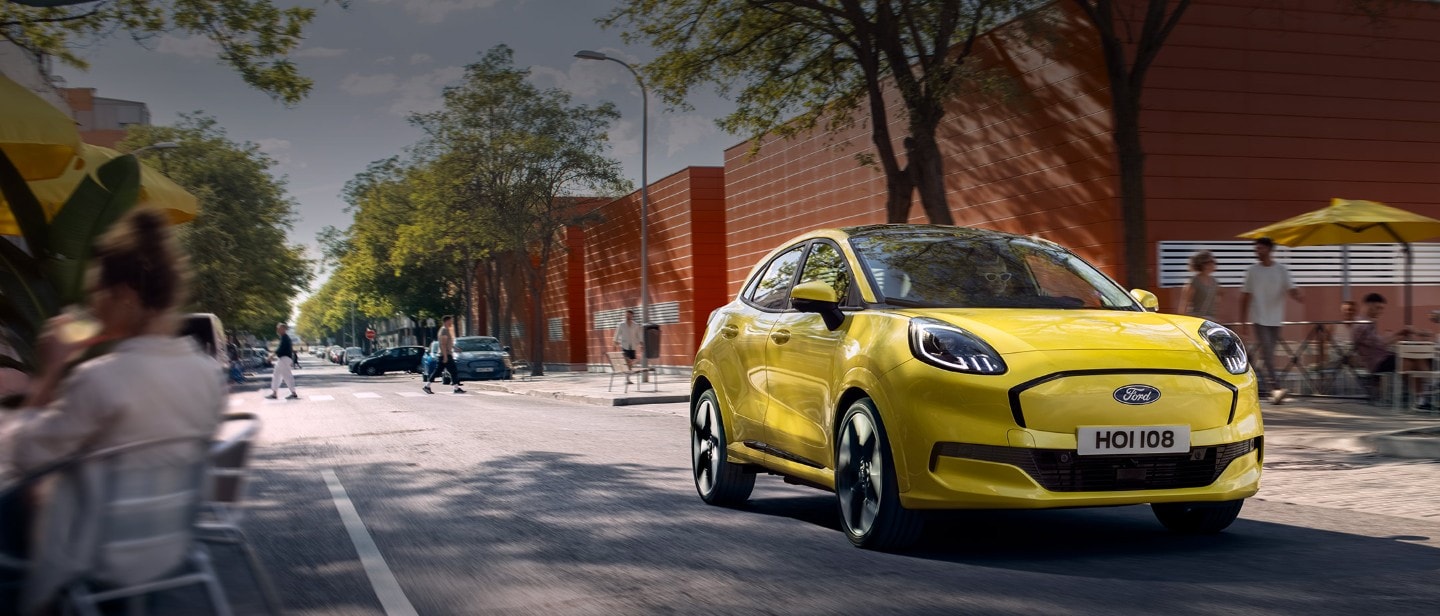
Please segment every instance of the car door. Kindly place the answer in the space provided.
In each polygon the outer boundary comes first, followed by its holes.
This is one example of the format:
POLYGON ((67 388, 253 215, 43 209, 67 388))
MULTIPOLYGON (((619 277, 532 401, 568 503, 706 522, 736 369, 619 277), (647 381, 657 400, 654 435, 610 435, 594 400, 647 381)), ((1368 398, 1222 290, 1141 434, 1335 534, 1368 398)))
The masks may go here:
MULTIPOLYGON (((788 310, 777 316, 768 338, 766 352, 766 375, 769 398, 765 419, 768 443, 774 448, 793 456, 792 461, 822 468, 832 467, 829 453, 831 414, 843 360, 842 345, 850 324, 849 318, 835 331, 829 330, 819 314, 788 310)), ((826 240, 816 240, 810 245, 797 284, 820 281, 833 287, 844 308, 849 302, 853 279, 840 248, 826 240)))
POLYGON ((765 378, 765 350, 771 328, 788 304, 788 294, 803 255, 803 245, 782 252, 765 265, 749 283, 738 302, 718 312, 711 327, 716 327, 722 339, 712 356, 717 368, 717 385, 735 416, 729 428, 728 440, 733 443, 764 442, 764 418, 767 401, 765 378))

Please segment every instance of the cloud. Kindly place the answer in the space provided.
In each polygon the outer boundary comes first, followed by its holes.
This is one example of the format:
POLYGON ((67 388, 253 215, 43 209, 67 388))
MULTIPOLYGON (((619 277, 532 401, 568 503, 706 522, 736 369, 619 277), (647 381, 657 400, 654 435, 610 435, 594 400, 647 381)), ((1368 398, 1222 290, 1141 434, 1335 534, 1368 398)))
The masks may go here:
POLYGON ((197 36, 179 37, 167 34, 159 37, 154 50, 161 53, 196 59, 203 58, 214 58, 220 51, 218 44, 205 37, 197 36))
POLYGON ((280 165, 289 165, 293 162, 290 155, 292 144, 290 140, 278 138, 262 138, 254 142, 260 151, 276 161, 280 165))
POLYGON ((357 73, 351 73, 341 80, 340 89, 350 95, 363 96, 385 94, 393 91, 398 87, 399 83, 397 76, 391 73, 386 73, 370 75, 361 75, 357 73))
POLYGON ((433 70, 423 74, 410 77, 399 87, 400 95, 389 107, 389 112, 406 117, 412 113, 424 113, 439 110, 443 102, 442 92, 445 87, 458 81, 465 75, 465 68, 456 66, 450 66, 433 70))
POLYGON ((370 0, 374 3, 381 4, 401 4, 406 12, 416 15, 420 22, 432 24, 443 22, 451 13, 477 9, 483 9, 495 6, 501 0, 370 0))
MULTIPOLYGON (((576 59, 564 70, 543 66, 531 66, 531 81, 542 87, 556 87, 567 91, 578 98, 597 98, 605 90, 616 85, 625 85, 638 96, 638 87, 634 82, 634 78, 623 67, 604 61, 576 59)), ((632 63, 632 59, 615 50, 600 50, 605 53, 619 58, 632 63)))
POLYGON ((299 58, 332 58, 344 56, 348 53, 348 49, 342 49, 322 47, 306 47, 294 53, 293 56, 299 58))
POLYGON ((673 156, 689 146, 702 142, 707 138, 720 132, 713 119, 696 114, 687 114, 667 117, 668 128, 665 139, 667 156, 673 156))
POLYGON ((394 64, 396 60, 394 56, 387 56, 376 59, 374 63, 381 66, 390 66, 394 64))
POLYGON ((618 158, 638 157, 641 153, 641 126, 639 122, 623 119, 614 123, 608 133, 608 140, 611 147, 611 155, 618 158))
POLYGON ((416 53, 411 56, 409 62, 412 65, 417 65, 432 62, 432 57, 427 54, 421 53, 416 53))

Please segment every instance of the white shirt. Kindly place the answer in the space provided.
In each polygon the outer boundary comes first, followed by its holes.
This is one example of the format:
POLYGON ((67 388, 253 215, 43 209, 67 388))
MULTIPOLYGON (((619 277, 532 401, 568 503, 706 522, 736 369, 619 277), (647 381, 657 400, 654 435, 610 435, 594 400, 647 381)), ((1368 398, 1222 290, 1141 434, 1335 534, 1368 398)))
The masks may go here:
POLYGON ((1257 263, 1247 268, 1243 291, 1251 295, 1249 306, 1249 321, 1262 326, 1280 326, 1284 320, 1284 314, 1287 294, 1295 285, 1286 268, 1278 262, 1268 266, 1257 263))
POLYGON ((616 329, 614 340, 623 350, 633 350, 643 346, 643 331, 639 323, 631 322, 622 322, 616 329))

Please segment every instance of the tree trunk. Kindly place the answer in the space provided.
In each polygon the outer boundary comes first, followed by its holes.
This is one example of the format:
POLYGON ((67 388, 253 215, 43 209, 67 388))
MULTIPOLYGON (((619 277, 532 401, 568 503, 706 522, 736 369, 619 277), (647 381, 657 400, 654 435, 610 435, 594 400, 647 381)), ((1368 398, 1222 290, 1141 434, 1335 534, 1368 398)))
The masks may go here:
POLYGON ((501 298, 500 265, 499 261, 496 257, 492 257, 486 261, 486 288, 487 298, 486 307, 489 314, 488 324, 488 334, 499 339, 499 324, 501 320, 501 298))
MULTIPOLYGON (((542 376, 544 372, 544 346, 547 330, 544 317, 543 300, 544 284, 543 277, 534 272, 530 272, 530 282, 532 314, 529 336, 530 345, 533 349, 530 355, 530 376, 542 376)), ((539 271, 543 273, 543 266, 539 271)))
POLYGON ((1124 88, 1115 88, 1112 83, 1112 117, 1114 125, 1112 134, 1119 166, 1121 214, 1123 228, 1125 279, 1130 288, 1145 288, 1151 284, 1147 250, 1148 244, 1144 186, 1144 172, 1145 154, 1142 147, 1139 120, 1140 107, 1138 97, 1124 88))
POLYGON ((906 139, 905 143, 908 157, 908 168, 914 170, 915 181, 923 208, 930 224, 947 225, 954 225, 954 220, 947 197, 944 182, 944 161, 935 135, 938 125, 936 121, 925 120, 921 125, 912 128, 912 137, 906 139))

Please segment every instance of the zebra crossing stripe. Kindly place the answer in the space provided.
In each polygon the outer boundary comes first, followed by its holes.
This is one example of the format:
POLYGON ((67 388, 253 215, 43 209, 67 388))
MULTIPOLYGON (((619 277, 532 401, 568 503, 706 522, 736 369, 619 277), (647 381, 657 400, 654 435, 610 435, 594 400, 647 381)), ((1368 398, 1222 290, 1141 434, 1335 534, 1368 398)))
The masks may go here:
POLYGON ((376 393, 370 392, 359 392, 352 394, 357 398, 368 399, 375 398, 379 398, 382 396, 376 393))
POLYGON ((312 395, 308 398, 313 401, 333 401, 335 398, 331 395, 312 395))
POLYGON ((413 398, 420 397, 424 397, 427 395, 422 392, 412 392, 409 391, 405 392, 397 392, 398 395, 402 397, 413 398))

